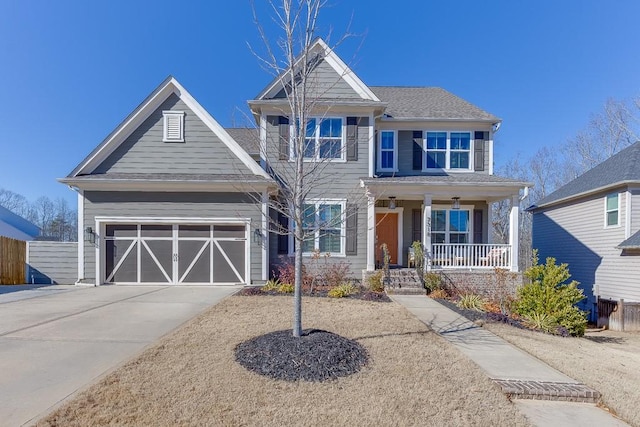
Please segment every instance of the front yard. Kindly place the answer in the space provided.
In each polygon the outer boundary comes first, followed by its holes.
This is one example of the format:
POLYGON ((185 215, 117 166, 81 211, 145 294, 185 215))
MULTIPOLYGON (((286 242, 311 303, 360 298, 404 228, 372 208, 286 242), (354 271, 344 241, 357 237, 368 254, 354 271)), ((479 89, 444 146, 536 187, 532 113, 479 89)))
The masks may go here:
POLYGON ((247 371, 234 360, 234 349, 240 342, 267 332, 289 328, 292 311, 292 297, 234 296, 217 305, 147 350, 142 355, 110 374, 40 422, 38 426, 109 425, 404 425, 528 425, 527 421, 478 367, 397 304, 345 299, 303 298, 303 326, 327 330, 355 340, 365 347, 370 357, 370 364, 353 376, 323 383, 287 382, 270 379, 247 371))

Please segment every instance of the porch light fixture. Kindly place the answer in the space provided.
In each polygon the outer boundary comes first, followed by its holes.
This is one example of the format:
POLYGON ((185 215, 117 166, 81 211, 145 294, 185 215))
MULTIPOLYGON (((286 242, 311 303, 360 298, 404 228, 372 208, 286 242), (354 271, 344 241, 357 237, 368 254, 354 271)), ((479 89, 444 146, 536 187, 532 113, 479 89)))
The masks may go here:
POLYGON ((260 229, 258 228, 256 228, 253 233, 253 241, 260 246, 262 245, 263 241, 263 237, 264 237, 260 229))
POLYGON ((460 208, 460 197, 456 197, 458 196, 452 198, 452 209, 455 210, 459 210, 460 208))
POLYGON ((87 242, 91 243, 95 243, 95 234, 92 228, 93 227, 86 227, 84 231, 84 241, 87 242))
POLYGON ((389 198, 389 209, 393 210, 394 209, 396 208, 396 197, 392 197, 394 196, 390 197, 389 198))

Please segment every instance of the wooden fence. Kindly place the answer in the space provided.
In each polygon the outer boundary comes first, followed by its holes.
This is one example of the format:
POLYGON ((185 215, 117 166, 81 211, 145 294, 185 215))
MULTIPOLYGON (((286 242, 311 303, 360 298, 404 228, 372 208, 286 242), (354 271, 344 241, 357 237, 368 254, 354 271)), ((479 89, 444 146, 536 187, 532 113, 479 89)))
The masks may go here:
POLYGON ((0 285, 12 285, 25 283, 26 259, 26 242, 1 236, 0 237, 0 285))
POLYGON ((598 299, 597 307, 598 309, 598 326, 618 331, 640 331, 640 303, 636 302, 626 302, 622 299, 618 301, 603 299, 598 299))

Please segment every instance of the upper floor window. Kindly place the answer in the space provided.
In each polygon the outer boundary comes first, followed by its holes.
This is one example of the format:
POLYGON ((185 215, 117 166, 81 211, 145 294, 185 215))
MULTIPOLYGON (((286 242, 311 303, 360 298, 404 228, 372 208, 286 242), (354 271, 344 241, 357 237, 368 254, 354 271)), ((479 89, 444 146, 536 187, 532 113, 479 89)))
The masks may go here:
POLYGON ((181 111, 163 111, 163 142, 184 142, 184 117, 185 113, 181 111))
POLYGON ((343 118, 310 118, 307 122, 305 133, 305 137, 304 158, 310 160, 333 159, 344 159, 343 118))
POLYGON ((619 225, 619 193, 607 195, 605 201, 605 226, 615 226, 619 225))
POLYGON ((396 131, 380 131, 380 137, 378 155, 378 170, 383 171, 397 171, 397 154, 396 131))
POLYGON ((470 243, 470 210, 446 210, 435 209, 432 211, 431 224, 431 239, 432 243, 470 243))
POLYGON ((470 156, 471 150, 471 132, 426 132, 426 142, 425 147, 426 163, 426 169, 449 169, 470 170, 471 166, 470 156))

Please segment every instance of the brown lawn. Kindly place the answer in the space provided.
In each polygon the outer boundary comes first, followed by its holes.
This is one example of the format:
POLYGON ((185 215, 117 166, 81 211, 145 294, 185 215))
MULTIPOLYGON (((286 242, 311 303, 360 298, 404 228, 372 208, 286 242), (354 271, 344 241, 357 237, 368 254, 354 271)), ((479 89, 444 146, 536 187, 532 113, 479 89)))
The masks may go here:
POLYGON ((608 331, 598 332, 587 332, 584 338, 563 338, 526 330, 517 329, 503 324, 485 323, 484 327, 571 377, 582 382, 599 391, 602 395, 602 403, 630 424, 640 427, 640 333, 628 333, 608 331))
POLYGON ((234 361, 234 349, 237 344, 251 337, 271 331, 290 328, 292 297, 234 296, 212 308, 147 350, 142 355, 110 374, 37 424, 41 426, 132 425, 219 425, 232 426, 399 425, 446 426, 491 425, 527 426, 529 423, 473 363, 395 303, 380 303, 346 299, 304 298, 304 326, 328 330, 358 341, 368 350, 371 363, 356 375, 325 383, 286 382, 270 379, 247 371, 234 361))

